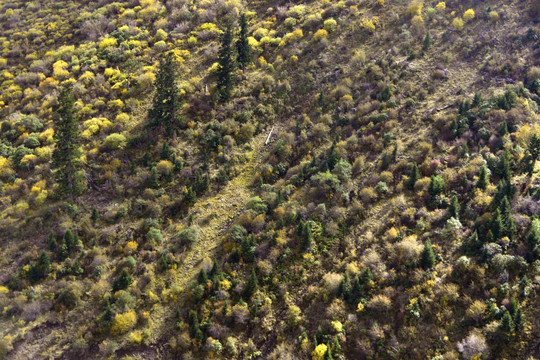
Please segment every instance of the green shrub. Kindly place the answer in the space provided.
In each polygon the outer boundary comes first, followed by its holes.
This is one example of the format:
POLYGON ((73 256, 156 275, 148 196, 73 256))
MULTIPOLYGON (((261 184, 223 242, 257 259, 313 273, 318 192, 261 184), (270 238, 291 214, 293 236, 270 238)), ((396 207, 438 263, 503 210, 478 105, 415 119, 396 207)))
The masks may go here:
POLYGON ((121 134, 115 133, 114 133, 107 136, 104 141, 104 145, 105 149, 110 150, 115 150, 122 149, 126 146, 127 140, 125 136, 121 134))
POLYGON ((199 231, 198 227, 194 226, 191 226, 187 228, 180 231, 177 235, 177 237, 181 245, 186 245, 191 246, 196 243, 199 239, 200 234, 199 231))
POLYGON ((251 210, 258 214, 266 213, 267 209, 267 205, 260 197, 256 196, 256 197, 251 198, 246 205, 247 209, 251 210))
POLYGON ((337 28, 337 21, 332 18, 330 18, 324 21, 324 29, 329 33, 330 33, 334 32, 337 28))

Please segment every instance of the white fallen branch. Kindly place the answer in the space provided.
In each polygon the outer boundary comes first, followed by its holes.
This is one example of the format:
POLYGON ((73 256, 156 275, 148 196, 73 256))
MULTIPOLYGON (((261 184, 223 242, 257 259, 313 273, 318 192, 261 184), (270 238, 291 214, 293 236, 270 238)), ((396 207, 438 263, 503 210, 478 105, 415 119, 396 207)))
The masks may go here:
POLYGON ((267 145, 271 137, 273 130, 274 130, 274 126, 272 126, 271 130, 265 142, 265 145, 267 145))

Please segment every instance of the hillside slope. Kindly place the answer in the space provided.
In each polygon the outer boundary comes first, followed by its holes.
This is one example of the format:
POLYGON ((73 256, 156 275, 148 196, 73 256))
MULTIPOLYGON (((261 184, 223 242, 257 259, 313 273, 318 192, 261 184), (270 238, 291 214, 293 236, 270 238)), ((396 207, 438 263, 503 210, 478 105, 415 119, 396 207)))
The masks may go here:
POLYGON ((540 7, 536 1, 413 1, 387 0, 278 2, 238 0, 137 0, 121 2, 33 2, 16 0, 0 3, 0 313, 0 358, 247 359, 532 359, 540 357, 540 327, 538 323, 540 260, 540 7), (72 199, 62 187, 56 159, 63 90, 71 89, 81 151, 76 191, 72 199), (231 96, 226 100, 220 87, 226 24, 232 24, 233 48, 240 37, 241 15, 247 16, 251 62, 234 65, 231 96), (161 88, 177 88, 179 105, 172 132, 151 122, 161 88), (170 51, 178 73, 160 85, 160 72, 170 51))

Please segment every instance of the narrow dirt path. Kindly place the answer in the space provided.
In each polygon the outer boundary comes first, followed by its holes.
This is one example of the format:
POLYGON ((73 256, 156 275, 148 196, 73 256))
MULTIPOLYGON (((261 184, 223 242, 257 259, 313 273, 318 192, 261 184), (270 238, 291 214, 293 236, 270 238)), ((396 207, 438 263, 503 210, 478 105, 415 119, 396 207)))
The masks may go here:
MULTIPOLYGON (((245 153, 247 161, 238 167, 238 175, 233 179, 215 195, 209 197, 201 198, 193 207, 191 211, 194 215, 194 224, 200 227, 200 238, 196 245, 189 249, 184 259, 175 272, 175 276, 170 288, 176 288, 181 290, 178 305, 182 304, 182 291, 188 288, 189 284, 199 272, 201 263, 206 257, 213 258, 221 242, 221 238, 225 233, 232 221, 240 212, 252 195, 249 187, 262 161, 264 155, 265 141, 268 135, 269 128, 255 137, 251 142, 251 150, 245 153)), ((172 321, 176 307, 171 304, 158 304, 153 310, 150 316, 151 322, 152 343, 159 347, 158 341, 164 338, 166 334, 170 330, 166 323, 172 321)), ((157 349, 161 353, 165 349, 157 349)), ((277 134, 276 128, 273 135, 277 134)))

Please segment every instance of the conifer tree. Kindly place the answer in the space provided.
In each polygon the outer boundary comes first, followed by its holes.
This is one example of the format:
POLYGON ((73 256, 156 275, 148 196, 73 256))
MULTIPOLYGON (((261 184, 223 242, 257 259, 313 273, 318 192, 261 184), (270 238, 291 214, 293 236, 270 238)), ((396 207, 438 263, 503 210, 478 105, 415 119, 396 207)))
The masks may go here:
POLYGON ((352 295, 351 295, 353 303, 356 303, 360 297, 362 293, 363 288, 360 281, 360 278, 356 275, 353 281, 352 291, 352 295))
POLYGON ((152 167, 150 174, 150 176, 148 179, 148 187, 152 189, 158 189, 160 186, 159 181, 158 177, 159 179, 158 173, 156 167, 152 167))
POLYGON ((203 269, 201 269, 198 276, 198 283, 201 284, 206 285, 206 284, 208 281, 208 277, 206 271, 203 269))
POLYGON ((424 51, 428 50, 432 43, 432 42, 429 30, 428 32, 427 30, 426 36, 424 37, 423 44, 423 49, 424 51))
POLYGON ((161 154, 160 155, 161 159, 165 160, 169 160, 171 157, 173 153, 168 143, 166 142, 164 142, 162 146, 161 154))
POLYGON ((311 248, 313 239, 313 235, 310 224, 308 223, 304 225, 302 232, 302 246, 304 250, 304 251, 308 251, 311 248))
POLYGON ((253 294, 257 291, 258 287, 258 280, 254 269, 253 268, 249 278, 244 291, 244 295, 246 299, 250 299, 253 294))
POLYGON ((159 69, 156 75, 156 79, 154 83, 155 91, 152 107, 148 110, 149 126, 154 127, 158 127, 165 131, 167 137, 176 136, 176 132, 180 124, 181 118, 177 115, 181 107, 181 103, 179 95, 179 90, 176 84, 177 72, 177 66, 174 57, 174 53, 170 52, 161 57, 159 69))
POLYGON ((30 276, 33 281, 38 281, 41 279, 46 278, 50 271, 51 263, 49 255, 43 250, 36 263, 31 267, 30 272, 30 276))
POLYGON ((296 235, 300 237, 301 237, 304 232, 304 230, 305 224, 303 220, 300 220, 296 228, 296 235))
POLYGON ((433 267, 435 263, 435 258, 431 242, 428 238, 425 243, 424 248, 421 254, 420 264, 422 268, 426 270, 429 269, 433 267))
POLYGON ((507 148, 502 154, 497 165, 497 173, 500 178, 505 180, 508 183, 510 183, 512 175, 512 160, 509 152, 507 148))
POLYGON ((513 331, 514 329, 514 323, 511 314, 507 311, 505 311, 503 315, 501 320, 500 329, 504 332, 509 333, 513 331))
POLYGON ((327 343, 327 350, 325 354, 324 355, 324 360, 333 360, 333 358, 330 345, 331 344, 327 343))
POLYGON ((495 240, 497 240, 501 238, 505 231, 504 224, 502 220, 501 211, 497 208, 494 213, 492 219, 490 229, 492 233, 495 240))
POLYGON ((190 188, 189 186, 184 194, 184 201, 187 205, 191 205, 195 203, 197 200, 196 194, 193 191, 191 185, 190 188))
POLYGON ((534 219, 531 224, 531 228, 525 239, 525 242, 529 251, 532 255, 533 258, 537 257, 540 252, 540 219, 534 219))
POLYGON ((361 283, 364 285, 369 286, 369 284, 372 280, 373 279, 373 275, 371 271, 368 267, 366 267, 361 276, 361 283))
POLYGON ((217 83, 216 91, 218 100, 221 102, 226 102, 230 100, 230 98, 233 86, 233 73, 234 67, 232 41, 232 27, 231 23, 228 23, 226 28, 221 37, 221 45, 218 54, 217 83))
POLYGON ((457 219, 459 219, 460 207, 459 201, 456 195, 455 194, 451 196, 451 201, 449 209, 449 214, 448 212, 449 217, 453 217, 457 219))
POLYGON ((74 107, 75 100, 72 94, 71 88, 67 87, 62 89, 58 97, 58 103, 53 109, 55 115, 54 128, 54 138, 56 141, 56 146, 52 155, 52 168, 56 170, 54 174, 54 178, 58 185, 61 193, 67 195, 72 202, 73 197, 80 194, 84 188, 81 179, 85 176, 79 173, 81 166, 80 158, 81 154, 80 143, 80 137, 78 124, 77 113, 74 107))
POLYGON ((505 196, 501 202, 499 209, 502 217, 502 222, 504 226, 503 236, 508 236, 509 239, 514 239, 517 233, 517 229, 514 222, 511 207, 507 197, 505 196))
POLYGON ((115 292, 119 290, 124 290, 128 288, 132 283, 133 282, 132 278, 125 268, 120 274, 118 278, 114 281, 113 286, 113 292, 115 292))
POLYGON ((199 341, 202 340, 203 336, 202 332, 200 329, 199 320, 196 312, 192 310, 189 313, 189 320, 188 318, 190 325, 190 334, 194 339, 199 341))
POLYGON ((514 316, 514 320, 513 318, 515 329, 519 331, 523 330, 524 326, 524 320, 522 311, 520 307, 518 307, 514 316))
POLYGON ((485 165, 482 165, 479 176, 478 183, 477 181, 476 187, 483 190, 486 189, 486 188, 489 183, 489 177, 487 169, 485 165))
POLYGON ((94 206, 92 210, 91 219, 91 220, 94 226, 99 219, 99 213, 96 207, 94 206))
POLYGON ((328 158, 326 163, 327 167, 328 170, 332 171, 338 162, 340 158, 340 156, 336 149, 337 141, 338 140, 337 135, 332 144, 328 154, 328 158))
POLYGON ((476 254, 477 252, 480 248, 482 244, 480 243, 477 231, 475 230, 469 237, 464 245, 465 245, 465 249, 467 253, 472 254, 476 254))
POLYGON ((47 239, 47 244, 50 251, 55 251, 57 247, 57 242, 55 233, 51 230, 51 231, 47 239))
POLYGON ((418 167, 416 163, 414 163, 411 169, 411 170, 407 184, 407 188, 411 190, 414 190, 414 187, 416 183, 420 177, 420 175, 418 167))
POLYGON ((252 56, 251 47, 248 40, 248 24, 246 15, 243 12, 240 17, 240 28, 239 37, 236 42, 237 58, 237 62, 242 68, 243 72, 245 72, 245 68, 252 60, 252 56))
POLYGON ((504 136, 508 134, 509 132, 508 127, 508 123, 505 121, 504 120, 500 127, 498 132, 500 136, 504 136))
POLYGON ((63 245, 65 245, 68 251, 70 251, 75 248, 75 240, 72 232, 71 229, 68 228, 65 233, 63 239, 63 245))
POLYGON ((534 170, 536 162, 540 155, 540 136, 536 134, 533 134, 530 141, 528 145, 527 154, 525 161, 526 162, 525 166, 525 170, 530 178, 534 174, 534 170))
POLYGON ((347 302, 347 303, 351 303, 351 300, 353 300, 352 293, 352 286, 350 280, 350 278, 348 272, 347 273, 346 271, 343 279, 340 284, 337 295, 347 302))

